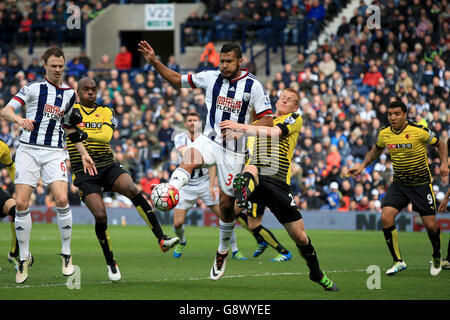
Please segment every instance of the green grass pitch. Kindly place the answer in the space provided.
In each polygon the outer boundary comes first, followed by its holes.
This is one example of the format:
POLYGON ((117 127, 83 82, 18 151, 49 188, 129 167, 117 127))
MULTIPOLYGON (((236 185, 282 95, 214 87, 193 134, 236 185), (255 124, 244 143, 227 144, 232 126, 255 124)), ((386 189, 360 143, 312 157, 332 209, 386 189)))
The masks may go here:
MULTIPOLYGON (((186 227, 187 246, 181 259, 173 259, 172 251, 165 253, 161 252, 151 231, 145 226, 109 226, 113 250, 122 274, 122 281, 112 284, 108 278, 105 262, 96 238, 93 225, 73 225, 72 252, 74 264, 80 267, 80 288, 69 289, 61 272, 60 237, 57 225, 47 224, 34 224, 31 237, 31 251, 35 258, 35 264, 30 268, 28 281, 21 285, 14 284, 15 271, 6 259, 10 244, 10 227, 8 223, 0 223, 0 300, 34 299, 82 300, 291 300, 448 300, 450 296, 450 270, 443 270, 439 276, 433 278, 429 273, 429 261, 431 257, 431 247, 426 233, 412 233, 400 232, 400 248, 408 267, 406 271, 393 277, 385 277, 386 268, 391 267, 391 260, 381 231, 337 231, 313 230, 307 231, 317 252, 322 270, 339 286, 340 292, 326 292, 318 285, 309 280, 306 264, 283 229, 272 229, 273 233, 293 254, 293 260, 286 262, 270 262, 277 252, 270 247, 258 258, 251 258, 256 242, 249 232, 240 227, 236 229, 239 249, 249 260, 240 262, 229 258, 224 277, 218 281, 211 281, 208 277, 218 244, 219 232, 217 227, 186 227), (366 270, 372 264, 380 267, 380 289, 367 289, 368 278, 373 275, 366 270)), ((442 234, 442 253, 446 254, 449 234, 442 234)), ((166 225, 162 227, 166 233, 173 235, 172 227, 166 225)))

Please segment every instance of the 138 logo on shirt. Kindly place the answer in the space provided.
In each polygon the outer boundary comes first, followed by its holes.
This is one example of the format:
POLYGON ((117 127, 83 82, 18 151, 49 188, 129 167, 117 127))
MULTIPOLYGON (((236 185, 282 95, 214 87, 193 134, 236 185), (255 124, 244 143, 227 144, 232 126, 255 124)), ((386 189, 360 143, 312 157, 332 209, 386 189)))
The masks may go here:
POLYGON ((92 128, 97 129, 102 127, 103 123, 99 122, 83 122, 78 125, 79 127, 88 128, 92 128))

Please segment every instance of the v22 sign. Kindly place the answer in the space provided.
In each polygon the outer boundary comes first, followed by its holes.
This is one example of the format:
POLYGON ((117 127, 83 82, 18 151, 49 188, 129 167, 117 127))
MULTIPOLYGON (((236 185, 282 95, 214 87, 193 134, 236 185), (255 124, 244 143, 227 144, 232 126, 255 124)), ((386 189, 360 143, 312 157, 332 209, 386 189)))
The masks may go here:
POLYGON ((173 30, 174 28, 175 8, 174 4, 147 4, 145 7, 146 13, 145 18, 146 16, 145 26, 146 30, 173 30))

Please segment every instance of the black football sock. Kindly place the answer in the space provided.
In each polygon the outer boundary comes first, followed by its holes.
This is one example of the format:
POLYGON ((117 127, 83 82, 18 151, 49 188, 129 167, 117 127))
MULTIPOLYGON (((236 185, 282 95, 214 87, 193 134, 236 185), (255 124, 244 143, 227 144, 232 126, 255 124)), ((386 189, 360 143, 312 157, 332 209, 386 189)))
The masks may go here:
POLYGON ((428 232, 428 236, 432 245, 433 251, 432 256, 435 258, 439 258, 441 257, 440 248, 441 241, 440 236, 440 230, 439 227, 436 233, 428 232))
POLYGON ((242 227, 243 227, 250 232, 251 232, 248 225, 248 215, 242 212, 237 215, 236 214, 236 219, 242 227))
POLYGON ((100 223, 96 222, 95 225, 95 232, 107 263, 108 264, 112 263, 114 261, 113 254, 110 242, 109 230, 108 232, 107 228, 107 224, 105 223, 100 223))
POLYGON ((306 260, 308 268, 309 268, 310 272, 310 278, 314 281, 319 281, 321 280, 323 276, 323 272, 320 270, 318 258, 314 248, 309 237, 308 238, 308 244, 303 246, 297 245, 297 247, 301 256, 306 260))
POLYGON ((267 243, 281 254, 288 254, 289 252, 287 249, 282 246, 270 230, 261 225, 259 226, 253 230, 253 233, 257 239, 261 239, 267 243))
POLYGON ((391 254, 394 262, 401 261, 403 261, 400 254, 399 245, 398 233, 394 224, 393 226, 383 229, 384 236, 386 241, 386 243, 391 254))
POLYGON ((135 198, 131 199, 132 202, 135 206, 139 214, 144 220, 148 225, 158 240, 159 241, 165 236, 162 230, 159 222, 153 210, 148 202, 147 202, 140 192, 135 198))
POLYGON ((11 227, 12 239, 10 252, 11 256, 16 257, 18 256, 19 252, 19 246, 18 241, 16 235, 15 224, 14 222, 15 218, 15 214, 16 206, 12 206, 14 207, 11 207, 8 214, 11 218, 11 227))

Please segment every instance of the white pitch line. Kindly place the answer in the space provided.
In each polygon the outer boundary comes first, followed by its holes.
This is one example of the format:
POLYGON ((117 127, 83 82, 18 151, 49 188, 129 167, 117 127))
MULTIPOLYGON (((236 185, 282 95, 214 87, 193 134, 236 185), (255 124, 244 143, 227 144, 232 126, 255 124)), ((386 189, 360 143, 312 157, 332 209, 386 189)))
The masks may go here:
MULTIPOLYGON (((265 272, 267 273, 253 274, 243 274, 223 276, 223 278, 227 278, 229 279, 236 278, 257 277, 280 276, 289 276, 308 275, 308 272, 295 272, 273 273, 265 272)), ((175 281, 195 281, 210 280, 210 277, 200 278, 190 277, 188 278, 181 278, 167 279, 169 278, 150 280, 121 280, 117 283, 145 283, 175 281)), ((21 289, 32 288, 51 287, 55 287, 66 286, 66 283, 56 283, 52 284, 34 284, 28 285, 6 286, 2 287, 2 289, 21 289)), ((360 272, 367 272, 367 269, 359 269, 355 270, 335 270, 323 271, 326 273, 337 273, 360 272)), ((81 282, 81 285, 104 284, 112 284, 112 281, 102 281, 98 282, 81 282)), ((408 267, 408 270, 413 270, 428 269, 428 267, 408 267)))

